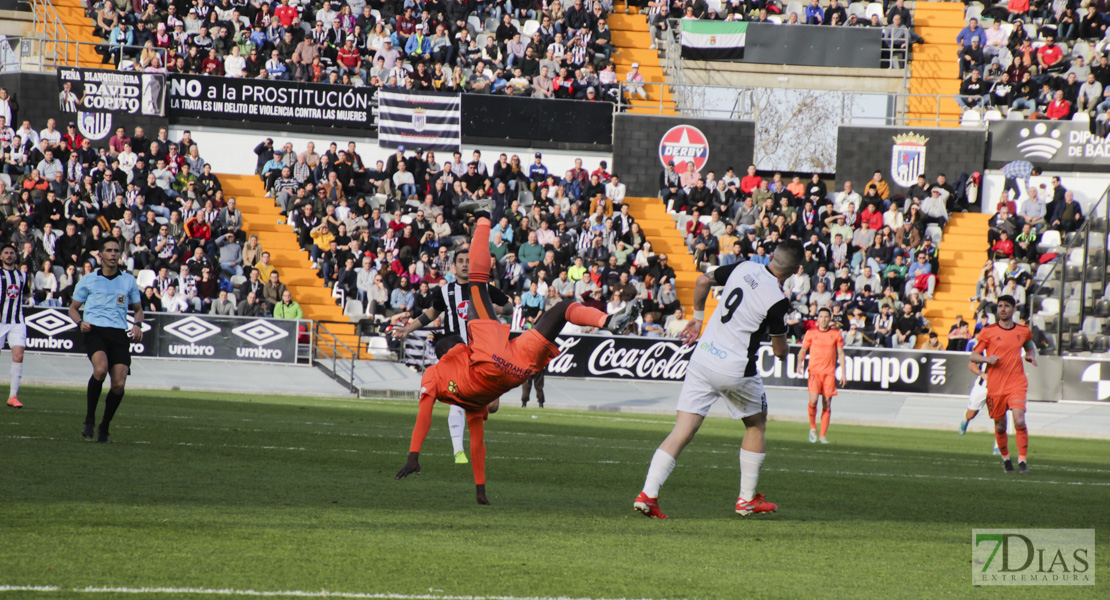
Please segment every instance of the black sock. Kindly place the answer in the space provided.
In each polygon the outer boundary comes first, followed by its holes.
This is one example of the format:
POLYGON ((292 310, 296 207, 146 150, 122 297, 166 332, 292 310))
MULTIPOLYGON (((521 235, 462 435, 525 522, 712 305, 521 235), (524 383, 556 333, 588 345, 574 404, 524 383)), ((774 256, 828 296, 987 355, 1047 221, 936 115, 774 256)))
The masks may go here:
POLYGON ((106 397, 106 405, 103 417, 99 428, 104 431, 107 431, 110 423, 122 400, 124 394, 123 392, 117 393, 110 391, 109 392, 106 397))
POLYGON ((103 385, 103 381, 97 380, 91 376, 87 388, 87 410, 85 424, 91 424, 95 423, 95 415, 103 385))

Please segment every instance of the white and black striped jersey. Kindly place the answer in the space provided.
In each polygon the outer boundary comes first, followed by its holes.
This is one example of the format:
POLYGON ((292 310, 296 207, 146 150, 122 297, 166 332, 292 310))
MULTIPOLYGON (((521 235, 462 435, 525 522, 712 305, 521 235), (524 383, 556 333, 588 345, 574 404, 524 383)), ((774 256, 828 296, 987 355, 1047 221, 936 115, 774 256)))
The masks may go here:
MULTIPOLYGON (((468 341, 466 328, 464 325, 468 317, 470 304, 465 287, 456 281, 453 281, 440 287, 439 292, 435 297, 432 307, 439 312, 443 320, 444 334, 459 334, 464 341, 468 341)), ((491 301, 495 307, 501 307, 508 303, 509 299, 497 287, 487 286, 491 301)))
POLYGON ((24 323, 23 309, 24 301, 24 295, 27 285, 27 275, 18 269, 11 270, 0 268, 0 282, 3 286, 4 292, 2 304, 0 304, 0 325, 15 325, 24 323))
POLYGON ((751 377, 757 375, 756 354, 760 343, 765 335, 782 336, 786 334, 785 316, 790 310, 790 305, 783 292, 777 279, 768 267, 754 262, 741 262, 714 270, 709 276, 714 279, 714 285, 724 285, 719 302, 710 318, 692 356, 691 362, 718 372, 751 377))

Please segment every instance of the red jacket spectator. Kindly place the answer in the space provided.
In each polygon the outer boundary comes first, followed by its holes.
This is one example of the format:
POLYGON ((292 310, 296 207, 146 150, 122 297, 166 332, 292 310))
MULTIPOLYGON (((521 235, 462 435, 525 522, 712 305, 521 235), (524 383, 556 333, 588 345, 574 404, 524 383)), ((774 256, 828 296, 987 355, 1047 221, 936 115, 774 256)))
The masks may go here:
POLYGON ((1046 115, 1049 119, 1056 120, 1067 119, 1071 112, 1071 104, 1066 100, 1062 99, 1062 92, 1057 92, 1057 97, 1047 106, 1046 115))
POLYGON ((287 3, 280 6, 275 10, 274 14, 279 20, 284 28, 288 28, 298 16, 298 12, 296 8, 289 6, 287 3))
POLYGON ((861 217, 869 226, 872 231, 881 231, 883 227, 883 213, 876 210, 874 204, 869 204, 866 209, 861 213, 861 217))
POLYGON ((1010 258, 1012 257, 1014 249, 1014 245, 1012 241, 1008 239, 1004 240, 999 239, 991 248, 991 251, 996 259, 1000 255, 1010 258))
POLYGON ((1060 47, 1054 43, 1050 45, 1046 44, 1037 51, 1037 56, 1041 66, 1046 68, 1054 66, 1062 60, 1064 55, 1060 47))
POLYGON ((748 168, 747 175, 741 179, 740 186, 742 194, 751 194, 753 190, 759 187, 762 181, 762 178, 756 174, 756 170, 754 166, 749 166, 748 168))
POLYGON ((357 66, 361 59, 358 50, 345 44, 345 46, 339 49, 337 56, 337 61, 342 65, 349 68, 353 68, 357 66))

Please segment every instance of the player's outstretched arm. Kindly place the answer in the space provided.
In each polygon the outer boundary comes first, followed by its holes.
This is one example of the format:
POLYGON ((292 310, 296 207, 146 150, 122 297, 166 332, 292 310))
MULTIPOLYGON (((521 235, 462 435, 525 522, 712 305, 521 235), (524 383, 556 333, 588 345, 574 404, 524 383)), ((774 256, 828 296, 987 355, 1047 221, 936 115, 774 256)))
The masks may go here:
POLYGON ((394 339, 401 339, 407 336, 415 330, 425 327, 439 317, 439 311, 433 308, 428 308, 423 311, 416 319, 412 319, 408 324, 401 328, 393 328, 392 335, 394 339))

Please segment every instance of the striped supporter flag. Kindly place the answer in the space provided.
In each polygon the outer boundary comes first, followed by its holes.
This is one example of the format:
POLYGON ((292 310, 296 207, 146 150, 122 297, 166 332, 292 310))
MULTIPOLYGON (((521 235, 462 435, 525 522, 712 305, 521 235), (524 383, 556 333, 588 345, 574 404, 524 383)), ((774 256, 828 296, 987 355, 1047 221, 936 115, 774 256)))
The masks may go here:
POLYGON ((747 22, 736 22, 693 20, 681 20, 681 31, 682 58, 696 60, 734 60, 743 58, 746 39, 747 22))
POLYGON ((456 94, 413 93, 401 91, 383 91, 376 95, 379 101, 378 130, 379 147, 393 149, 403 145, 408 149, 422 148, 426 151, 458 151, 461 144, 461 96, 456 94))

